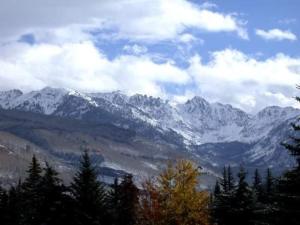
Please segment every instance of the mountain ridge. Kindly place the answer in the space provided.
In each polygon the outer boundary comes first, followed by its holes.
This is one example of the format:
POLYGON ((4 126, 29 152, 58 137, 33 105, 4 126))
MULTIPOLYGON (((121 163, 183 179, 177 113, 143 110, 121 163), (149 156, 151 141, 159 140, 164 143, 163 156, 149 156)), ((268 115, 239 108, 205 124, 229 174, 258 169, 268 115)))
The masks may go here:
POLYGON ((47 87, 38 91, 33 91, 25 94, 17 90, 0 92, 0 109, 24 111, 65 118, 86 121, 91 123, 112 125, 127 130, 133 131, 157 144, 166 143, 178 150, 194 156, 196 160, 212 170, 217 171, 222 165, 229 164, 237 165, 242 162, 250 168, 257 166, 264 168, 270 166, 280 171, 293 165, 293 161, 283 149, 280 143, 288 138, 290 130, 289 124, 300 115, 300 110, 292 107, 269 106, 254 114, 250 114, 229 104, 215 103, 210 103, 201 97, 195 96, 184 103, 172 104, 167 100, 150 96, 138 94, 128 96, 118 91, 105 93, 83 93, 76 91, 47 87), (230 152, 234 152, 237 154, 232 156, 230 152))

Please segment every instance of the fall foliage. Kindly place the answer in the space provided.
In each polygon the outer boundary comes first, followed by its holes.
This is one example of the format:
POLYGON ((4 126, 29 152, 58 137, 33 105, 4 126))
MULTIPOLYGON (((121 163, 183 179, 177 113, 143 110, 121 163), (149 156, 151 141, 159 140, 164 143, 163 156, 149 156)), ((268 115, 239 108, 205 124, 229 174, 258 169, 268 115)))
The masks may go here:
POLYGON ((185 160, 179 160, 175 165, 169 164, 165 170, 160 174, 156 181, 152 181, 148 180, 144 185, 145 189, 145 193, 142 198, 141 203, 141 213, 143 224, 153 224, 165 225, 169 224, 180 225, 204 225, 209 224, 209 195, 207 192, 198 190, 198 180, 200 172, 196 166, 192 162, 185 160))

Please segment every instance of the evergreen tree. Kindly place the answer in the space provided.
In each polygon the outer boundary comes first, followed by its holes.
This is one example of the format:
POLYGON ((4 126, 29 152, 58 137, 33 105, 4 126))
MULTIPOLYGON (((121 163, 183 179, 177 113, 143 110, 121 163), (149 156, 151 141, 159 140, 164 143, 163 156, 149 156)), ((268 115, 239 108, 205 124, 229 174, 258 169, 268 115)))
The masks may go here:
POLYGON ((64 203, 65 197, 65 193, 66 189, 62 182, 58 177, 58 173, 52 168, 47 164, 47 167, 43 170, 45 171, 41 181, 41 209, 40 214, 43 225, 55 225, 64 224, 64 222, 71 223, 70 219, 66 213, 65 202, 64 203))
POLYGON ((92 165, 87 151, 85 151, 83 155, 80 163, 80 167, 79 171, 74 178, 73 182, 71 185, 72 193, 74 197, 76 206, 76 220, 77 224, 82 225, 92 225, 107 224, 106 219, 107 215, 105 203, 105 199, 106 195, 103 184, 97 180, 97 175, 95 169, 92 165))
POLYGON ((107 197, 109 219, 113 225, 117 225, 119 220, 119 212, 122 210, 118 207, 120 207, 121 195, 120 189, 119 182, 118 178, 115 178, 107 197))
POLYGON ((6 190, 4 190, 0 185, 0 218, 1 224, 7 224, 8 222, 7 214, 8 212, 7 213, 8 200, 8 196, 6 190))
POLYGON ((220 181, 220 182, 217 182, 215 187, 215 191, 219 189, 220 189, 220 193, 216 195, 215 193, 214 197, 213 210, 212 210, 214 222, 220 225, 227 225, 232 224, 233 219, 232 215, 233 215, 234 200, 235 190, 234 178, 230 166, 226 167, 224 167, 223 172, 223 176, 220 181), (218 187, 219 183, 220 183, 220 187, 218 187))
POLYGON ((219 183, 220 183, 222 190, 224 193, 228 193, 229 190, 228 185, 228 170, 224 165, 223 171, 222 178, 219 183))
MULTIPOLYGON (((299 224, 300 218, 300 131, 300 117, 292 125, 294 132, 293 136, 290 139, 290 141, 283 144, 290 153, 295 159, 296 163, 295 167, 291 170, 285 173, 279 181, 277 186, 278 192, 277 197, 277 201, 279 205, 278 218, 277 224, 286 224, 293 225, 299 224)), ((300 102, 300 98, 296 97, 296 101, 300 102)))
POLYGON ((217 180, 215 185, 214 192, 214 196, 217 198, 221 193, 221 187, 220 189, 219 181, 217 180))
POLYGON ((230 164, 227 168, 227 178, 228 192, 233 192, 235 188, 235 183, 233 175, 231 169, 230 164))
POLYGON ((255 224, 269 224, 268 222, 269 220, 271 206, 270 208, 266 203, 265 198, 266 200, 266 195, 264 189, 263 182, 262 184, 262 179, 259 173, 258 169, 256 169, 254 173, 253 180, 252 190, 253 192, 254 216, 253 221, 255 221, 254 225, 255 224))
POLYGON ((22 207, 24 211, 23 211, 21 220, 21 224, 24 225, 40 225, 41 223, 40 213, 41 205, 41 189, 42 171, 41 167, 38 161, 34 155, 27 171, 28 175, 24 182, 22 186, 22 207))
POLYGON ((22 184, 20 180, 16 186, 12 186, 9 190, 8 195, 8 204, 7 208, 8 218, 8 224, 11 225, 21 225, 21 220, 23 212, 22 207, 22 184))
POLYGON ((258 170, 257 168, 254 173, 253 181, 253 185, 252 187, 254 195, 255 201, 260 202, 262 201, 263 195, 264 195, 263 190, 262 180, 258 170))
POLYGON ((117 210, 116 209, 117 219, 117 225, 132 225, 136 224, 138 216, 137 214, 138 200, 138 189, 133 182, 132 177, 133 176, 129 174, 124 176, 122 181, 118 187, 118 192, 119 198, 117 203, 115 206, 117 210))
MULTIPOLYGON (((224 208, 225 208, 223 204, 224 203, 222 193, 223 193, 220 186, 219 182, 217 179, 215 186, 213 194, 211 211, 212 215, 213 222, 216 224, 224 224, 224 215, 225 213, 224 208)), ((224 172, 223 175, 224 177, 224 172)))
POLYGON ((243 167, 241 167, 239 172, 238 175, 238 184, 235 195, 234 214, 234 223, 231 224, 241 224, 245 225, 252 224, 253 214, 253 206, 252 191, 248 184, 246 180, 246 173, 243 167))
POLYGON ((270 168, 267 169, 266 182, 266 186, 265 188, 267 199, 272 199, 272 197, 274 193, 274 187, 275 187, 274 183, 274 179, 270 168))

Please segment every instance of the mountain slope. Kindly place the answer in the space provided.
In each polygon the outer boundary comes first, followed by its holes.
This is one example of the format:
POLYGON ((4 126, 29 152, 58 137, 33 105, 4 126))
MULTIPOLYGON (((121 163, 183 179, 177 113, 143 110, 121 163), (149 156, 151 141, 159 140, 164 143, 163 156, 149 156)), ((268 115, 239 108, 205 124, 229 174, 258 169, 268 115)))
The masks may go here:
MULTIPOLYGON (((293 165, 293 161, 283 149, 279 143, 287 139, 290 129, 289 123, 300 115, 300 110, 289 107, 283 108, 275 106, 265 108, 253 116, 228 104, 210 103, 198 96, 193 98, 182 104, 172 104, 168 101, 158 98, 137 94, 129 97, 120 92, 102 93, 83 93, 47 87, 41 90, 24 94, 20 91, 14 90, 0 93, 0 107, 6 110, 20 111, 65 118, 61 120, 72 120, 92 125, 111 126, 129 132, 134 132, 136 136, 144 138, 154 148, 167 145, 170 151, 183 154, 185 158, 192 156, 196 161, 204 165, 211 171, 217 171, 225 164, 239 165, 241 163, 250 168, 255 167, 265 168, 271 165, 276 170, 280 171, 287 167, 293 165)), ((115 142, 110 135, 111 143, 115 142)), ((23 137, 26 141, 29 137, 23 137)), ((138 160, 133 164, 139 164, 138 160)), ((136 149, 133 151, 142 151, 136 149)))

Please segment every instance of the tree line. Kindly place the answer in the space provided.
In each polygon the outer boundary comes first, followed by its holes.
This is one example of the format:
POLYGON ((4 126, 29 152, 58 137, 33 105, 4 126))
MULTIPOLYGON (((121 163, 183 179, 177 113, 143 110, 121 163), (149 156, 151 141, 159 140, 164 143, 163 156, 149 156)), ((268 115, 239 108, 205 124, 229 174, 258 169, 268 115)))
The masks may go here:
MULTIPOLYGON (((230 167, 224 167, 223 175, 221 179, 217 180, 211 200, 211 216, 213 224, 222 225, 285 225, 300 225, 300 131, 300 117, 292 126, 294 131, 293 135, 288 142, 282 143, 285 147, 295 159, 296 164, 293 168, 286 172, 280 177, 273 177, 269 168, 263 181, 257 169, 255 172, 250 185, 246 178, 247 174, 242 166, 235 179, 233 175, 230 167)), ((300 97, 296 99, 300 102, 300 97)))
POLYGON ((191 161, 181 160, 175 165, 169 165, 166 169, 155 181, 150 179, 145 181, 142 188, 137 188, 133 180, 132 175, 128 174, 120 179, 116 179, 112 185, 105 184, 97 179, 97 172, 92 164, 87 151, 85 151, 81 158, 80 167, 69 186, 64 185, 57 172, 48 163, 43 169, 37 159, 34 155, 27 171, 27 176, 23 182, 19 181, 18 185, 12 186, 8 189, 0 188, 0 224, 5 225, 63 225, 67 224, 78 225, 144 225, 151 224, 155 225, 180 224, 209 224, 209 192, 197 190, 198 182, 199 170, 191 161))

